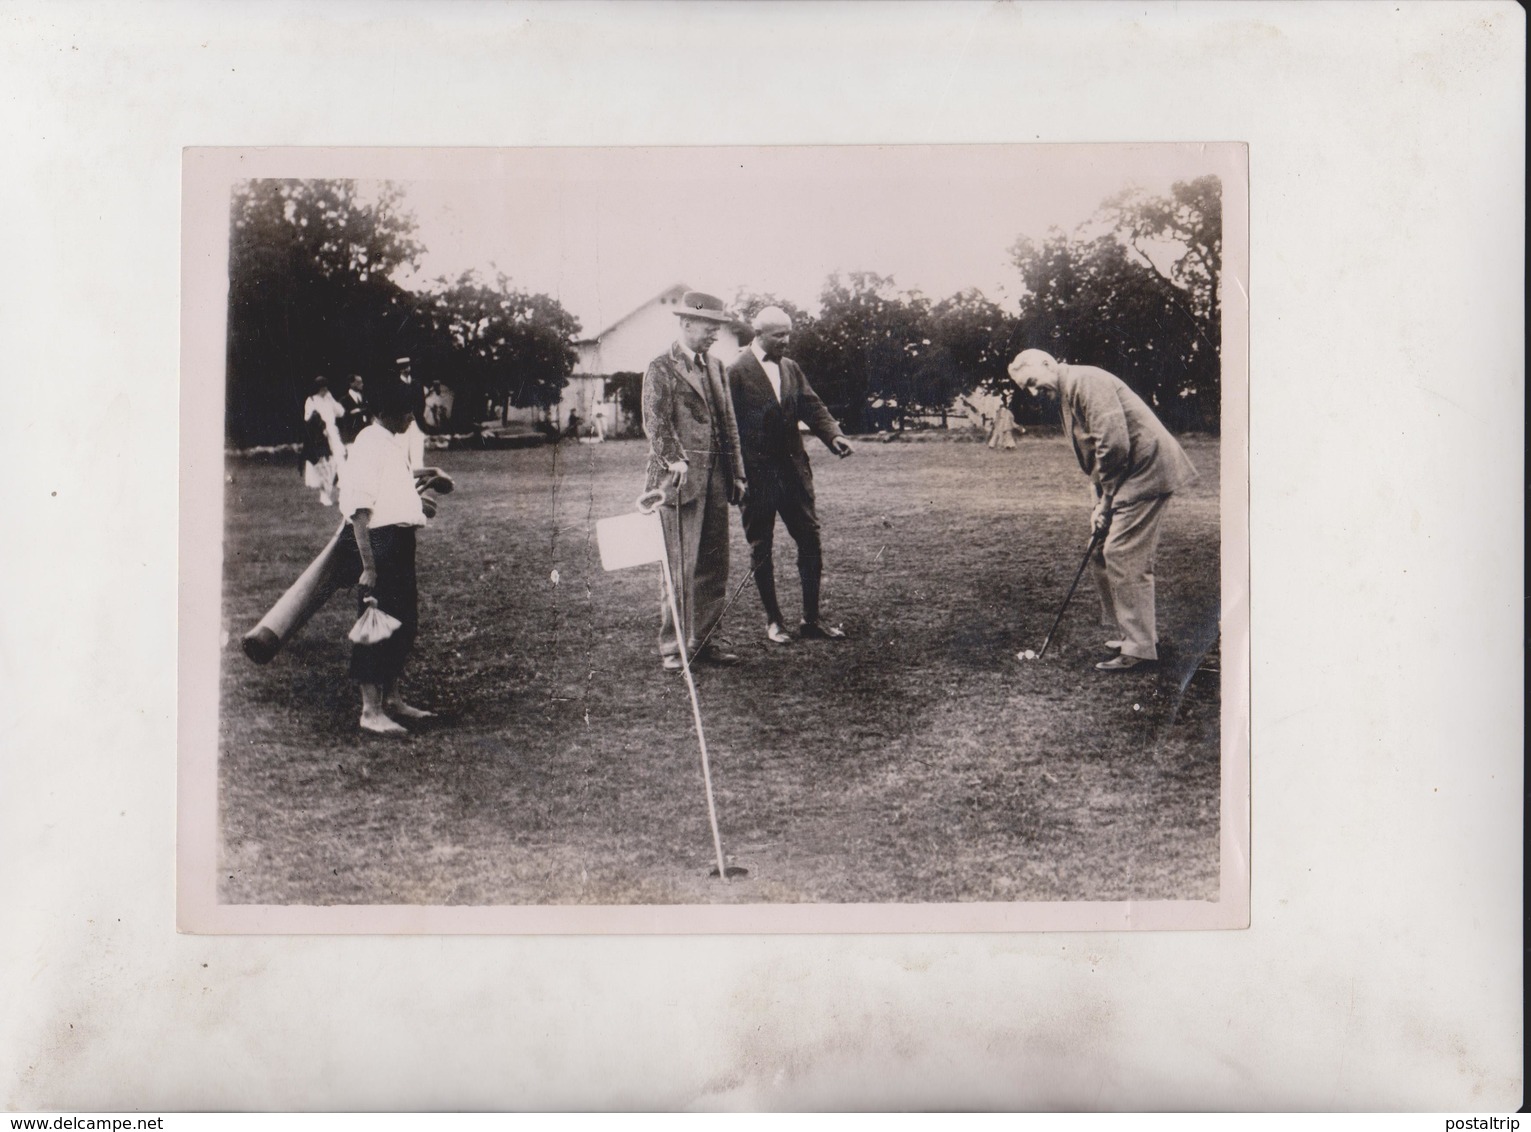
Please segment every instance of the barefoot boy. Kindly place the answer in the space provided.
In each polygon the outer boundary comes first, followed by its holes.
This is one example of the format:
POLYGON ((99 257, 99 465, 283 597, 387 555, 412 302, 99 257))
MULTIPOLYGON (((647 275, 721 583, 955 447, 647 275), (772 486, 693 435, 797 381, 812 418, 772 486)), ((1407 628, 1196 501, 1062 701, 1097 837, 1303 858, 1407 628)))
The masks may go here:
POLYGON ((340 506, 351 523, 342 536, 342 551, 359 556, 358 609, 370 595, 381 610, 402 622, 390 637, 374 645, 353 645, 349 676, 360 685, 362 698, 361 729, 375 734, 402 735, 407 733, 397 720, 421 720, 433 714, 405 703, 395 688, 417 631, 416 532, 428 519, 415 485, 418 479, 428 479, 440 490, 450 490, 450 480, 434 468, 412 468, 406 431, 412 419, 414 388, 395 377, 382 378, 375 393, 368 382, 369 401, 377 419, 362 430, 351 447, 340 479, 340 506))

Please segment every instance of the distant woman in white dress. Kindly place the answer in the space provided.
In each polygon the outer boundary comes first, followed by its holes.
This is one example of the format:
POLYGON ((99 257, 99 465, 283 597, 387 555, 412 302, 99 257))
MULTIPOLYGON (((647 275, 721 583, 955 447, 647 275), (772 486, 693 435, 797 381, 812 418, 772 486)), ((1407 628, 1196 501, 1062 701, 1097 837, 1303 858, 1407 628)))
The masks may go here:
POLYGON ((992 449, 1014 449, 1016 445, 1015 436, 1018 427, 1006 401, 1002 401, 997 411, 995 422, 988 441, 988 447, 992 449))
POLYGON ((315 392, 304 402, 304 479, 307 486, 318 490, 321 504, 326 507, 334 505, 338 472, 345 455, 345 447, 337 424, 344 411, 332 394, 324 377, 320 375, 315 380, 315 392))

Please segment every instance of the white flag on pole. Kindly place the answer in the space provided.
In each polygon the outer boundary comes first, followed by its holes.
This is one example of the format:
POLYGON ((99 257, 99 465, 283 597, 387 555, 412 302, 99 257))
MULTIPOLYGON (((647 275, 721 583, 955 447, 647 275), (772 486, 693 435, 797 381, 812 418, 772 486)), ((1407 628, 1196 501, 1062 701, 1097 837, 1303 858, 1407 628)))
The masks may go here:
POLYGON ((603 570, 610 571, 662 561, 666 555, 660 518, 657 512, 638 512, 596 521, 596 532, 603 570))

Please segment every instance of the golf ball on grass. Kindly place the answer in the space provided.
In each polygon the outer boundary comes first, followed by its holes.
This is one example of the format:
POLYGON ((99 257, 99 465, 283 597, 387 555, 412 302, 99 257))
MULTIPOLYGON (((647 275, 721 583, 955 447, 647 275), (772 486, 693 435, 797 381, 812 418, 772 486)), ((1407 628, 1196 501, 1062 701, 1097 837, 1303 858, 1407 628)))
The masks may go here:
POLYGON ((1017 659, 1024 660, 1035 660, 1037 655, 1034 650, 1027 649, 1017 654, 1017 659))

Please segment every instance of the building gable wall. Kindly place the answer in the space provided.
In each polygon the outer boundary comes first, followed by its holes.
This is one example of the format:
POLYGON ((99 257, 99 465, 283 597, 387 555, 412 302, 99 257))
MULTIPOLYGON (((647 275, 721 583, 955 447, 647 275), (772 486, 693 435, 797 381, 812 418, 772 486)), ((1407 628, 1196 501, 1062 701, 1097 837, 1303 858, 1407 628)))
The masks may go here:
MULTIPOLYGON (((677 339, 678 331, 675 310, 685 288, 678 286, 663 292, 605 330, 599 338, 578 343, 579 358, 573 371, 577 374, 613 374, 623 372, 643 373, 651 360, 677 339)), ((738 338, 725 327, 720 333, 711 353, 728 363, 738 354, 738 338)))

